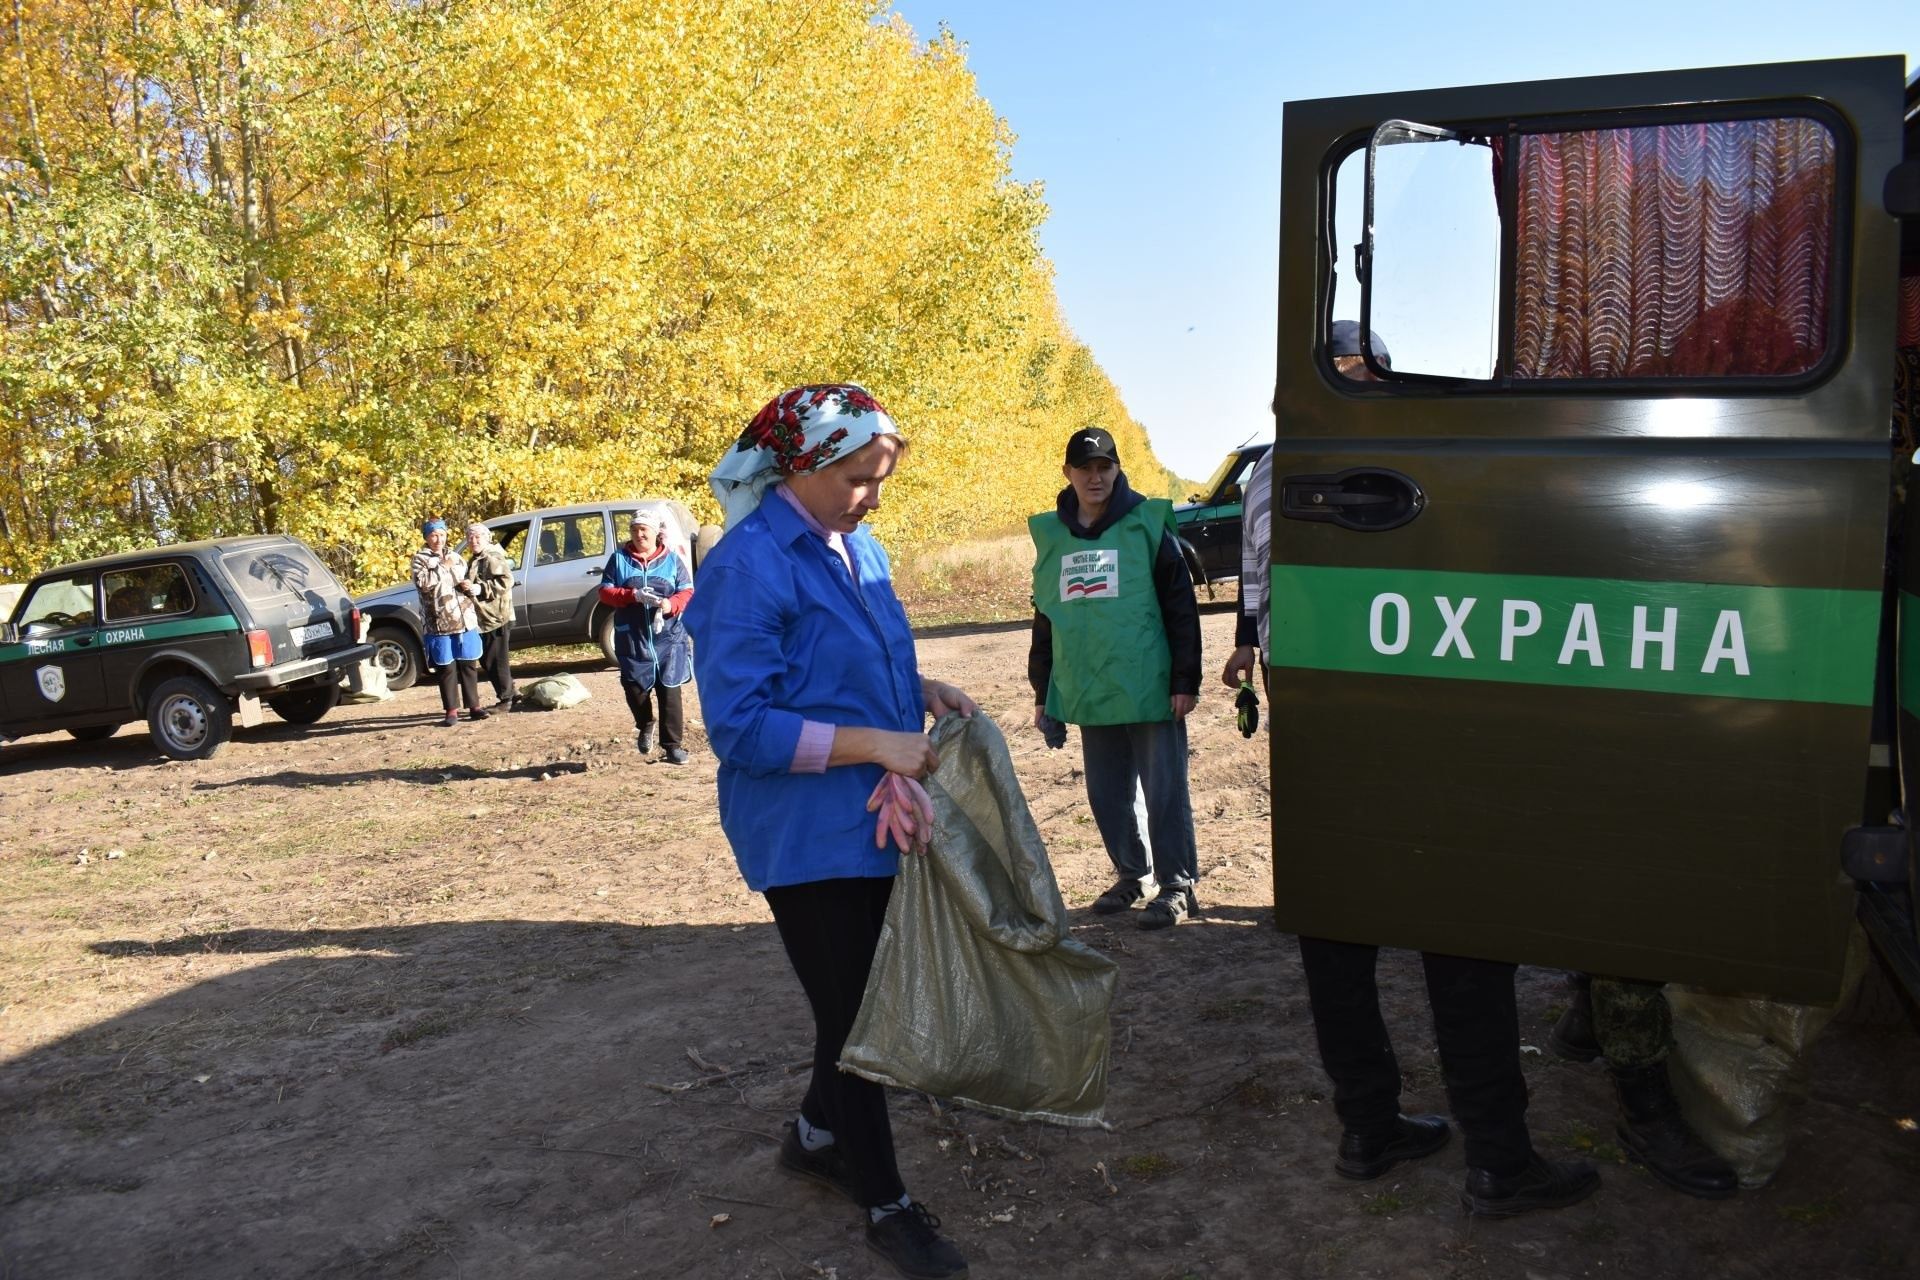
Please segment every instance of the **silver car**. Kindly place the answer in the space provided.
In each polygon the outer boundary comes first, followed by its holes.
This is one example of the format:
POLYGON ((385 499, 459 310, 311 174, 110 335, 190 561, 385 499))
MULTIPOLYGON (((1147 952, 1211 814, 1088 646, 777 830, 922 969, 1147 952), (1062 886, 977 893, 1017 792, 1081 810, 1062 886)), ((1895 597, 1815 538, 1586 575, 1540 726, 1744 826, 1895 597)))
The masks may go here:
MULTIPOLYGON (((597 600, 601 571, 610 553, 626 537, 625 518, 644 500, 628 499, 544 509, 483 520, 515 565, 514 620, 509 642, 515 650, 531 645, 597 642, 609 661, 613 660, 613 615, 597 600)), ((356 602, 371 622, 370 638, 375 647, 375 659, 385 672, 389 688, 400 690, 415 684, 424 669, 421 616, 417 590, 405 582, 362 596, 356 602)), ((665 504, 675 525, 667 534, 668 544, 688 553, 693 570, 721 535, 718 526, 699 526, 685 505, 668 500, 665 504)), ((462 530, 451 529, 450 546, 461 547, 462 530)))

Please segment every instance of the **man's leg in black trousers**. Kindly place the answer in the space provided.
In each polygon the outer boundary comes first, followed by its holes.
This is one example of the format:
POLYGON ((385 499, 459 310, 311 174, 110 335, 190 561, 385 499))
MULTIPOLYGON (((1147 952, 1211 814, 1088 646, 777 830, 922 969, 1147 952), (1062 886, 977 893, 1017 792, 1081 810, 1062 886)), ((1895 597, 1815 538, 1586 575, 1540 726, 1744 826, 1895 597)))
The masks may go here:
POLYGON ((1298 939, 1322 1063, 1334 1086, 1335 1109, 1346 1130, 1372 1136, 1392 1131, 1399 1113, 1400 1071, 1380 1012, 1375 973, 1378 947, 1302 936, 1298 939))
POLYGON ((458 706, 457 682, 458 678, 457 663, 451 662, 436 669, 436 674, 443 710, 447 712, 454 712, 458 706))
POLYGON ((508 652, 509 628, 504 626, 484 634, 482 638, 483 650, 481 661, 481 674, 489 681, 498 700, 505 701, 512 697, 512 688, 508 652))
POLYGON ((684 733, 684 711, 683 688, 679 686, 669 687, 662 685, 656 685, 659 701, 660 742, 663 749, 671 750, 681 746, 684 733))
POLYGON ((1428 992, 1451 1110, 1464 1136, 1466 1165, 1506 1176, 1525 1167, 1533 1153, 1525 1120, 1527 1089, 1520 1065, 1513 964, 1423 952, 1428 992))
POLYGON ((895 1202, 906 1193, 897 1167, 883 1086, 837 1069, 838 1061, 859 1009, 893 885, 892 878, 830 880, 770 889, 765 894, 790 960, 811 1005, 817 1027, 812 1078, 800 1112, 810 1125, 830 1130, 854 1174, 863 1204, 871 1207, 895 1202))

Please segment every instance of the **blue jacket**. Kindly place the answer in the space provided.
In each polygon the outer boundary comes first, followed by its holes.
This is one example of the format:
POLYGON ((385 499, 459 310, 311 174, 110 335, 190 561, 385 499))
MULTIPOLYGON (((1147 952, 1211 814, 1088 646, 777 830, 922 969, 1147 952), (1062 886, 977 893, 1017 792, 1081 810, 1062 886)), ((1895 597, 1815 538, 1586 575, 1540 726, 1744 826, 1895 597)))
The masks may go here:
POLYGON ((819 775, 788 772, 804 720, 914 732, 924 729, 924 703, 911 629, 892 588, 888 557, 864 526, 844 538, 860 580, 857 586, 837 556, 781 498, 771 494, 753 514, 729 531, 701 563, 699 585, 685 618, 695 641, 694 663, 705 727, 717 758, 720 819, 746 883, 753 891, 834 878, 891 876, 897 873, 897 852, 874 848, 874 817, 864 805, 884 772, 875 764, 834 767, 819 775))
MULTIPOLYGON (((687 632, 679 615, 669 615, 657 636, 652 629, 656 610, 628 603, 615 608, 614 652, 622 680, 648 691, 657 683, 666 688, 684 685, 691 676, 691 655, 687 632)), ((641 565, 625 543, 612 552, 601 573, 602 587, 645 589, 664 598, 692 589, 691 577, 676 554, 667 549, 650 565, 641 565)))

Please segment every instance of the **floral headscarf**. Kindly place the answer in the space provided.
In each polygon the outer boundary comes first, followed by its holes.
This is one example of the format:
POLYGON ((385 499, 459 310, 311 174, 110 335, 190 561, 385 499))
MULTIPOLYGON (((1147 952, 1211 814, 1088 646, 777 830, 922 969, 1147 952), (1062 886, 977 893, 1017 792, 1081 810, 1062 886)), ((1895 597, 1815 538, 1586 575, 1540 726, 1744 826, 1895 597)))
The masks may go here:
POLYGON ((767 490, 784 477, 813 472, 855 452, 877 436, 898 433, 893 420, 865 389, 852 383, 801 386, 776 397, 757 413, 739 439, 710 474, 710 486, 725 511, 725 527, 729 529, 757 509, 767 490))

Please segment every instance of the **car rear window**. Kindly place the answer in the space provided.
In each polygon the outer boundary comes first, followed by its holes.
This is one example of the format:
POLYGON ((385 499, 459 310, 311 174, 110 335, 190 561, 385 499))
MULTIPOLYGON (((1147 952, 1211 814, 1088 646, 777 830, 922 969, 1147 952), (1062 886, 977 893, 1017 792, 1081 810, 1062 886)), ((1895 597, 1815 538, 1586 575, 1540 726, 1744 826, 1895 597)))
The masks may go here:
POLYGON ((327 569, 303 545, 290 543, 228 552, 221 557, 226 572, 249 602, 257 604, 288 603, 299 600, 331 608, 345 593, 327 569))

